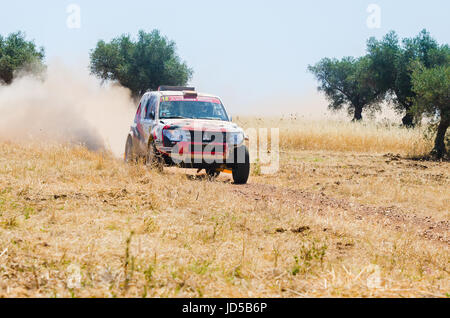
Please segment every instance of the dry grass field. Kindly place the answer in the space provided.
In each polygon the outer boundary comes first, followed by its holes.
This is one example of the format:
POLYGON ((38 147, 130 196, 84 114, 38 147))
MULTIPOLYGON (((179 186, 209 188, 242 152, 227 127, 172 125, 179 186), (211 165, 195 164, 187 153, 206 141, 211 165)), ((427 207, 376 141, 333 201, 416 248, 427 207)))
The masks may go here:
POLYGON ((275 127, 280 129, 280 148, 287 150, 319 150, 349 152, 384 153, 393 153, 411 157, 423 155, 431 150, 433 145, 432 140, 423 138, 426 128, 408 129, 401 128, 386 119, 387 120, 377 122, 369 121, 364 121, 360 123, 356 123, 346 120, 308 120, 308 119, 292 115, 285 117, 238 117, 234 120, 243 127, 262 128, 275 127))
POLYGON ((362 125, 288 122, 237 119, 247 126, 280 127, 281 159, 278 174, 261 175, 255 165, 248 184, 243 186, 232 185, 230 176, 225 174, 213 181, 191 171, 167 169, 161 174, 140 165, 128 165, 106 152, 92 152, 81 146, 0 142, 0 297, 377 297, 448 297, 450 290, 450 214, 450 163, 417 161, 407 158, 426 152, 431 145, 422 139, 422 131, 391 127, 387 129, 375 124, 362 125))

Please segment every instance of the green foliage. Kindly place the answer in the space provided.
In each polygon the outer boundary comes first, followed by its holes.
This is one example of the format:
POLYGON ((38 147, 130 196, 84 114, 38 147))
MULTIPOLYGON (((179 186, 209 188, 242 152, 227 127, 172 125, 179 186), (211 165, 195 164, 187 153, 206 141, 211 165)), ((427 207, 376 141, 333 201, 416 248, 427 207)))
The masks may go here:
POLYGON ((362 120, 362 110, 365 108, 377 108, 378 103, 383 99, 384 95, 383 90, 378 89, 376 85, 376 80, 369 71, 371 67, 371 62, 367 57, 363 57, 356 59, 352 57, 345 57, 341 60, 325 58, 315 65, 308 67, 309 71, 313 73, 319 82, 318 90, 324 92, 330 103, 328 107, 332 110, 339 110, 346 106, 349 113, 353 113, 355 120, 362 120))
POLYGON ((114 39, 110 42, 99 41, 95 49, 91 52, 90 56, 91 60, 90 65, 91 73, 104 80, 118 81, 122 85, 130 89, 134 97, 138 97, 149 89, 156 89, 161 85, 186 85, 192 75, 193 71, 180 59, 176 53, 176 47, 174 42, 161 35, 157 29, 147 33, 141 30, 138 35, 138 40, 134 43, 129 35, 123 35, 114 39))
POLYGON ((44 48, 37 48, 33 41, 27 41, 25 38, 25 34, 21 32, 15 32, 4 38, 0 35, 0 83, 12 84, 14 76, 17 71, 23 71, 27 73, 41 71, 43 70, 44 48))
MULTIPOLYGON (((424 115, 430 117, 439 118, 439 124, 436 129, 436 133, 435 146, 433 150, 434 154, 440 158, 447 154, 445 143, 445 138, 447 129, 450 124, 450 62, 445 65, 428 68, 420 62, 416 62, 412 68, 412 83, 415 96, 411 110, 415 116, 420 116, 424 115)), ((447 49, 447 53, 450 61, 450 51, 447 49)))
POLYGON ((370 72, 372 73, 377 85, 382 91, 387 92, 392 88, 396 80, 396 72, 392 71, 396 69, 396 66, 401 49, 400 49, 398 37, 395 32, 391 31, 380 41, 377 40, 373 37, 368 40, 367 45, 368 57, 371 61, 370 72))
POLYGON ((450 119, 450 63, 446 65, 431 68, 427 68, 420 64, 416 65, 413 69, 412 78, 413 90, 416 95, 414 106, 415 113, 423 113, 429 116, 433 116, 439 114, 441 118, 450 119))
POLYGON ((354 120, 360 120, 362 109, 368 109, 374 112, 380 109, 380 102, 385 101, 390 103, 398 113, 404 113, 402 121, 405 126, 414 126, 414 118, 418 121, 421 113, 418 108, 413 108, 418 93, 413 88, 412 74, 414 65, 418 63, 427 68, 433 68, 449 64, 449 45, 439 45, 426 30, 422 30, 416 37, 403 39, 401 42, 394 30, 387 34, 380 40, 371 37, 367 43, 367 55, 359 58, 346 57, 341 60, 325 58, 314 66, 309 66, 309 70, 315 75, 319 82, 319 91, 323 91, 330 102, 329 108, 333 110, 339 110, 346 106, 349 113, 354 113, 354 120))
POLYGON ((403 39, 401 45, 396 34, 392 31, 379 41, 374 38, 369 39, 367 46, 368 57, 373 62, 370 71, 376 79, 376 84, 378 88, 389 93, 388 99, 392 104, 397 112, 405 114, 403 121, 404 126, 413 126, 413 118, 411 110, 416 94, 413 89, 412 78, 412 71, 411 66, 418 61, 428 68, 445 64, 447 60, 448 45, 441 46, 434 40, 426 30, 422 30, 416 37, 403 39))

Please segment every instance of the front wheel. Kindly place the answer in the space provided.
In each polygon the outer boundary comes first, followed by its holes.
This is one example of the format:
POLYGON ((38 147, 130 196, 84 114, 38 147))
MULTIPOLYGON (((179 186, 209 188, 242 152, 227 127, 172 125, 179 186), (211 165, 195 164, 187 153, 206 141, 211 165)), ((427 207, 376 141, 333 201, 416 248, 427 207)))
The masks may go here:
POLYGON ((152 142, 148 147, 146 159, 146 165, 151 168, 153 168, 160 172, 164 171, 163 170, 163 159, 157 150, 154 144, 152 142))
POLYGON ((232 173, 233 179, 235 184, 246 184, 248 180, 250 172, 250 162, 248 148, 244 145, 235 149, 234 159, 235 159, 234 167, 232 169, 232 173))

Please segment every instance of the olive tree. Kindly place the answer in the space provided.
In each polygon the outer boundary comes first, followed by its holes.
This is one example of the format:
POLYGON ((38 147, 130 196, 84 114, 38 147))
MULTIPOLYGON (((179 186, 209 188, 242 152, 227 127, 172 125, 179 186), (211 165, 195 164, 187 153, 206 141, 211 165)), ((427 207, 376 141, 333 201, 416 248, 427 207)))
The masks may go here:
POLYGON ((37 48, 33 41, 27 41, 25 38, 25 34, 21 32, 17 32, 11 34, 4 38, 0 34, 0 83, 11 84, 14 78, 15 73, 19 71, 31 72, 40 71, 44 69, 43 61, 44 57, 44 48, 37 48))
POLYGON ((140 30, 136 42, 128 35, 123 35, 116 38, 108 43, 102 40, 98 42, 96 48, 90 53, 90 72, 103 80, 110 80, 119 82, 122 85, 130 89, 134 97, 141 96, 147 89, 156 89, 161 85, 186 85, 192 75, 193 71, 180 58, 177 54, 175 42, 169 40, 160 34, 159 30, 154 30, 149 33, 140 30))
POLYGON ((431 154, 437 158, 442 158, 448 155, 445 138, 447 130, 450 124, 450 62, 445 65, 431 68, 427 68, 422 64, 417 63, 412 72, 412 78, 413 90, 416 95, 413 102, 412 111, 415 115, 426 115, 430 117, 438 119, 438 123, 434 147, 431 154))
POLYGON ((318 90, 324 93, 330 103, 328 107, 332 110, 339 110, 346 107, 348 112, 353 115, 353 121, 358 121, 362 119, 362 113, 364 109, 368 109, 377 110, 379 102, 384 98, 384 91, 376 86, 375 79, 369 71, 371 66, 371 61, 366 57, 357 58, 349 57, 344 57, 342 60, 325 58, 313 66, 308 67, 309 71, 313 73, 319 82, 318 90))

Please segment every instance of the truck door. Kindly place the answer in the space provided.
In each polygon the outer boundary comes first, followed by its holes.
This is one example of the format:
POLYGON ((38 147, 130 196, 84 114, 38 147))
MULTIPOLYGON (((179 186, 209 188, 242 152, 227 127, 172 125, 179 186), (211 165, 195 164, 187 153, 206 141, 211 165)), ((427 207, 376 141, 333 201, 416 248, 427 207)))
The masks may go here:
POLYGON ((154 107, 156 99, 156 95, 150 95, 145 104, 145 106, 144 110, 142 114, 142 120, 143 134, 145 143, 145 147, 147 147, 152 127, 153 127, 154 123, 154 115, 152 119, 151 113, 152 107, 154 107))
POLYGON ((136 115, 136 121, 135 119, 136 129, 136 133, 138 149, 137 150, 140 154, 141 155, 145 155, 146 151, 145 135, 145 131, 143 123, 143 120, 145 112, 145 106, 148 100, 148 95, 144 95, 141 100, 138 111, 136 115))

